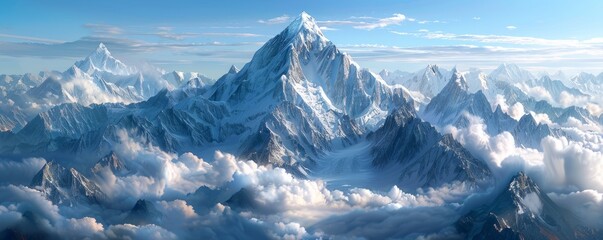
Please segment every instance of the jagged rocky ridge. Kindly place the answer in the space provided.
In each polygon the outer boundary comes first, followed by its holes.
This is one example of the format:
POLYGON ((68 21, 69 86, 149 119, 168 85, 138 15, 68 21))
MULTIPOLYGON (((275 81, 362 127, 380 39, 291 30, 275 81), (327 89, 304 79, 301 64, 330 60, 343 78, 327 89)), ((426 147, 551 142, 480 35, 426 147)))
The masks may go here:
POLYGON ((106 197, 97 184, 90 180, 73 168, 67 169, 53 162, 50 162, 45 164, 41 170, 34 176, 30 185, 33 188, 40 190, 50 200, 56 204, 61 204, 72 205, 80 203, 99 204, 106 199, 106 197))
POLYGON ((177 89, 181 88, 185 91, 198 91, 212 84, 213 80, 194 72, 187 73, 174 71, 170 72, 149 67, 139 69, 125 65, 122 61, 115 58, 104 44, 100 43, 97 49, 84 59, 77 62, 64 72, 41 72, 37 75, 32 74, 18 75, 0 75, 0 95, 11 101, 10 108, 0 107, 0 130, 17 132, 37 114, 58 105, 65 103, 77 103, 85 106, 110 102, 119 103, 130 103, 139 102, 153 96, 163 89, 177 89))
POLYGON ((472 211, 458 221, 457 226, 460 231, 466 233, 466 239, 598 239, 603 237, 602 233, 596 230, 585 227, 579 218, 555 203, 524 173, 520 172, 513 177, 505 189, 490 203, 472 211))
POLYGON ((372 163, 378 167, 398 169, 401 185, 407 191, 430 186, 434 187, 458 181, 474 184, 485 184, 492 180, 490 170, 485 162, 472 156, 468 151, 449 134, 441 135, 434 127, 418 118, 411 107, 407 106, 398 108, 390 114, 381 128, 368 135, 368 139, 373 142, 372 153, 375 157, 372 163))

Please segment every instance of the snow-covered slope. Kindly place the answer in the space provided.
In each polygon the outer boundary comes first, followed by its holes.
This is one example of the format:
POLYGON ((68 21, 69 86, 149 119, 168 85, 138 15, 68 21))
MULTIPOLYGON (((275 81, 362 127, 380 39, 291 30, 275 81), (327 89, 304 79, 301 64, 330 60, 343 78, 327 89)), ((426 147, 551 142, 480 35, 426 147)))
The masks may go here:
MULTIPOLYGON (((60 105, 40 114, 30 121, 22 130, 17 133, 21 141, 31 144, 36 144, 49 139, 60 138, 78 138, 84 134, 95 130, 104 128, 108 123, 108 115, 106 107, 99 105, 95 105, 88 107, 73 103, 69 103, 60 105)), ((48 145, 49 149, 54 146, 48 145)))
POLYGON ((553 135, 553 137, 557 135, 550 129, 548 125, 541 123, 537 123, 533 116, 530 114, 525 114, 518 122, 511 132, 516 142, 516 145, 536 149, 541 149, 541 141, 544 137, 553 135))
POLYGON ((488 77, 489 76, 479 69, 475 68, 472 68, 462 73, 467 83, 469 92, 474 93, 480 90, 484 92, 486 96, 492 95, 492 93, 495 89, 493 85, 492 87, 488 77))
POLYGON ((383 72, 379 74, 387 81, 402 85, 411 91, 419 92, 424 96, 428 98, 434 97, 447 83, 452 73, 435 65, 430 65, 412 74, 402 74, 383 72))
POLYGON ((412 73, 398 70, 396 70, 392 72, 387 70, 388 69, 383 69, 383 70, 379 72, 379 76, 386 81, 389 85, 403 84, 403 81, 412 75, 414 75, 412 73))
POLYGON ((596 76, 592 74, 583 72, 573 77, 569 80, 571 86, 580 90, 585 93, 596 96, 603 92, 603 73, 596 76))
POLYGON ((530 72, 517 66, 518 65, 505 63, 502 64, 488 75, 488 79, 489 78, 494 81, 503 81, 511 83, 524 83, 528 81, 536 79, 530 72))
POLYGON ((101 172, 105 169, 107 169, 117 175, 122 175, 126 174, 130 171, 129 170, 126 164, 119 158, 115 152, 111 151, 110 153, 103 157, 96 163, 92 169, 91 168, 92 173, 96 174, 101 172))
POLYGON ((587 97, 589 96, 578 89, 569 87, 565 85, 562 81, 558 80, 554 80, 547 76, 543 76, 542 78, 536 80, 536 79, 528 81, 527 84, 531 87, 541 87, 545 89, 551 96, 555 100, 559 103, 559 99, 566 97, 575 97, 573 98, 580 97, 587 97))
POLYGON ((455 70, 447 84, 438 95, 435 96, 424 109, 422 115, 425 119, 438 126, 445 126, 449 124, 462 126, 466 123, 465 116, 466 113, 486 119, 488 119, 492 113, 492 109, 482 90, 475 93, 469 93, 467 83, 463 75, 459 72, 455 70))

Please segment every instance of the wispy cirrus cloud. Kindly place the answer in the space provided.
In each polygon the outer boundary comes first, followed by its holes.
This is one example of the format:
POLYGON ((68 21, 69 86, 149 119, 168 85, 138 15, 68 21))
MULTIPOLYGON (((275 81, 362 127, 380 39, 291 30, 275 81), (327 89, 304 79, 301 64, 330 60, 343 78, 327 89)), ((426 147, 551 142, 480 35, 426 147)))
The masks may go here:
POLYGON ((266 35, 251 33, 241 33, 223 32, 203 32, 205 33, 200 33, 200 35, 206 36, 210 36, 229 37, 263 37, 266 35))
POLYGON ((517 27, 512 25, 507 26, 505 28, 509 30, 513 30, 517 29, 517 27))
MULTIPOLYGON (((82 26, 92 31, 92 36, 101 37, 114 37, 118 35, 125 36, 153 36, 171 40, 181 40, 204 36, 207 37, 261 37, 265 35, 245 32, 231 32, 227 31, 223 32, 198 32, 194 31, 182 32, 176 31, 174 27, 170 26, 160 26, 147 30, 140 30, 142 29, 133 30, 130 28, 126 29, 121 27, 103 24, 97 24, 89 23, 82 26)), ((220 27, 215 26, 211 29, 233 29, 246 28, 244 27, 234 27, 230 26, 220 27)), ((54 43, 53 41, 49 41, 49 43, 54 43)))
POLYGON ((84 27, 91 30, 94 35, 118 35, 124 33, 124 29, 121 28, 116 26, 106 24, 88 23, 83 25, 83 27, 84 27))
POLYGON ((393 17, 379 19, 375 22, 357 26, 354 28, 370 30, 377 28, 382 28, 391 25, 397 25, 404 21, 406 19, 405 15, 397 13, 392 16, 393 17))
POLYGON ((419 24, 423 24, 438 23, 446 23, 445 21, 435 20, 421 20, 416 22, 419 24))
POLYGON ((322 27, 318 27, 323 31, 335 31, 339 29, 323 26, 322 27))
POLYGON ((100 41, 109 47, 112 52, 123 54, 134 53, 147 53, 156 51, 177 50, 181 50, 192 51, 200 47, 226 47, 249 46, 259 46, 264 42, 222 42, 218 41, 196 42, 172 42, 164 43, 150 42, 128 38, 116 37, 87 36, 74 41, 67 42, 45 43, 23 42, 10 42, 0 41, 0 55, 15 57, 32 57, 49 58, 82 57, 87 55, 99 45, 100 41))
POLYGON ((571 39, 552 39, 524 36, 497 35, 491 34, 461 34, 441 32, 412 32, 390 31, 392 33, 398 35, 420 37, 420 38, 448 40, 472 42, 508 44, 521 45, 557 46, 591 46, 594 44, 599 44, 603 43, 603 39, 595 38, 583 40, 571 39))
POLYGON ((288 22, 290 20, 290 16, 286 15, 283 15, 276 17, 264 20, 261 20, 263 19, 257 21, 258 23, 267 24, 279 24, 288 22))
POLYGON ((183 40, 189 38, 202 37, 200 36, 211 37, 263 37, 264 35, 252 33, 242 32, 177 32, 173 31, 173 27, 168 27, 162 26, 164 27, 157 27, 156 32, 146 33, 137 33, 132 35, 148 35, 155 36, 167 39, 176 40, 183 40))
POLYGON ((388 66, 406 67, 409 71, 427 64, 437 64, 464 67, 477 67, 485 70, 492 69, 504 62, 511 62, 520 64, 530 70, 541 71, 563 70, 569 72, 577 72, 581 71, 600 72, 603 61, 603 48, 597 47, 587 47, 579 48, 568 46, 564 47, 542 46, 524 46, 512 47, 490 46, 478 46, 469 44, 459 45, 442 45, 411 47, 406 47, 376 44, 359 44, 355 45, 339 45, 340 49, 350 54, 356 60, 364 66, 374 66, 379 67, 388 66))
POLYGON ((327 27, 341 25, 347 25, 357 29, 370 30, 376 29, 378 28, 382 28, 393 25, 398 25, 406 20, 406 16, 399 13, 395 13, 390 17, 384 18, 362 17, 353 17, 346 20, 337 20, 317 21, 318 24, 324 27, 327 27))
POLYGON ((19 40, 30 42, 39 43, 46 43, 50 44, 57 43, 62 43, 65 41, 51 39, 28 36, 19 35, 7 34, 0 33, 0 38, 19 40))

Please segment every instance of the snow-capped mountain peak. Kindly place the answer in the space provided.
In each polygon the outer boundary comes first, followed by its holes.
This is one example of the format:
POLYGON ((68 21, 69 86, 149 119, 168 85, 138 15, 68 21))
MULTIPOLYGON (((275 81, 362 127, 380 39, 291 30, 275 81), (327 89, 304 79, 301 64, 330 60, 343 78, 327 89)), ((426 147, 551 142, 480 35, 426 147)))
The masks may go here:
POLYGON ((95 53, 100 55, 111 56, 111 54, 107 48, 104 44, 104 43, 101 42, 95 51, 95 53))
POLYGON ((106 46, 102 43, 100 43, 96 50, 83 60, 77 62, 74 64, 87 73, 91 74, 97 71, 106 72, 116 75, 129 75, 135 73, 136 71, 135 69, 128 66, 119 60, 114 58, 106 46))
POLYGON ((235 74, 239 72, 239 69, 234 65, 232 65, 229 70, 228 73, 231 74, 235 74))
POLYGON ((521 68, 514 64, 503 63, 496 69, 489 74, 490 78, 497 81, 504 81, 514 83, 522 83, 536 78, 527 70, 521 68))
POLYGON ((464 91, 468 91, 469 89, 467 82, 465 78, 461 72, 460 72, 455 68, 454 67, 451 71, 452 76, 449 82, 445 88, 444 89, 456 88, 460 89, 464 91))
POLYGON ((74 204, 82 201, 86 201, 90 203, 98 203, 106 198, 105 194, 103 193, 98 185, 90 180, 73 168, 67 169, 53 162, 47 162, 42 168, 33 178, 30 186, 40 190, 52 201, 55 203, 64 204, 74 204))
POLYGON ((312 17, 304 11, 287 27, 287 30, 290 35, 295 35, 301 31, 305 31, 315 33, 323 37, 324 37, 323 33, 322 32, 316 23, 314 18, 312 17))

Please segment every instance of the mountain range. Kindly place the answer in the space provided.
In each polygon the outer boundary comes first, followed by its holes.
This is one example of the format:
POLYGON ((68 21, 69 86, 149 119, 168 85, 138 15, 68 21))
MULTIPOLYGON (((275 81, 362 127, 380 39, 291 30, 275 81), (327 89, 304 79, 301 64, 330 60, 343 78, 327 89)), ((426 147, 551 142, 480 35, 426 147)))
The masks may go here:
MULTIPOLYGON (((362 186, 378 191, 389 185, 410 194, 420 194, 460 184, 474 191, 491 190, 498 180, 492 162, 456 136, 450 129, 468 129, 478 118, 488 136, 511 135, 516 148, 543 151, 542 140, 548 137, 581 138, 565 126, 571 123, 603 126, 603 116, 583 107, 562 104, 559 99, 566 97, 594 100, 600 91, 601 77, 583 74, 567 80, 555 79, 563 74, 537 77, 513 64, 503 64, 488 75, 476 68, 462 73, 456 67, 448 71, 434 64, 414 73, 384 70, 377 74, 363 68, 325 36, 313 17, 303 12, 281 32, 266 42, 240 70, 234 66, 215 81, 198 73, 141 69, 127 65, 114 57, 103 43, 88 56, 63 72, 0 76, 0 93, 4 96, 0 112, 0 155, 15 158, 44 158, 48 161, 37 172, 29 185, 52 203, 64 207, 87 205, 101 207, 109 205, 110 194, 103 192, 101 182, 107 171, 117 178, 137 178, 140 170, 134 166, 148 163, 132 161, 134 157, 117 148, 131 141, 174 158, 189 152, 206 159, 214 157, 217 150, 231 153, 239 159, 270 169, 282 169, 293 178, 306 180, 323 179, 327 187, 362 192, 344 182, 333 180, 346 169, 351 169, 348 175, 371 176, 379 182, 362 186), (550 100, 534 94, 537 89, 549 93, 550 100)), ((559 206, 526 173, 520 172, 490 202, 469 211, 456 221, 455 228, 469 239, 598 239, 599 231, 586 227, 573 213, 559 206)), ((246 211, 254 208, 256 194, 246 188, 233 189, 199 186, 186 197, 203 203, 211 202, 212 207, 246 211), (208 197, 215 192, 229 196, 208 197)), ((152 201, 141 199, 119 216, 120 223, 139 225, 159 224, 164 217, 152 201)), ((205 172, 211 164, 196 160, 205 172)), ((344 194, 338 190, 331 197, 344 194)))

